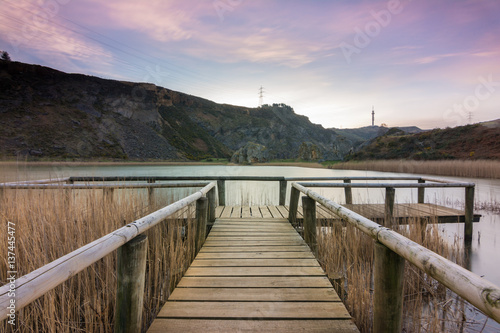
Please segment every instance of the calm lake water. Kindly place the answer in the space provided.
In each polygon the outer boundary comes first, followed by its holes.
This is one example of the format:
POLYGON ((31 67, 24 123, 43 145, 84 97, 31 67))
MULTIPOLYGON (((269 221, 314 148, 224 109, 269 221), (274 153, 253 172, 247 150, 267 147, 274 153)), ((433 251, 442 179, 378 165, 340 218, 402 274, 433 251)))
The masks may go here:
MULTIPOLYGON (((297 177, 335 177, 410 176, 416 176, 408 174, 375 172, 367 171, 354 171, 274 166, 229 166, 207 165, 184 166, 134 165, 116 165, 96 166, 82 165, 62 166, 0 165, 0 181, 7 181, 31 179, 39 179, 69 176, 274 176, 297 177)), ((496 241, 499 236, 500 219, 499 215, 483 211, 474 211, 483 215, 479 223, 474 223, 474 229, 471 258, 471 271, 500 286, 500 267, 497 256, 500 248, 496 241)), ((277 183, 269 182, 246 182, 239 184, 230 181, 226 186, 227 197, 226 205, 251 204, 278 204, 279 191, 277 183)), ((500 203, 500 180, 495 180, 456 178, 426 175, 427 177, 453 180, 463 182, 472 182, 476 183, 475 202, 500 203)), ((465 191, 462 187, 458 189, 426 189, 426 202, 436 203, 461 208, 464 202, 465 191)), ((353 203, 383 203, 385 189, 353 189, 353 203)), ((396 189, 396 201, 403 203, 417 201, 417 189, 396 189)), ((463 237, 463 224, 440 224, 440 228, 452 241, 456 235, 463 237)), ((340 203, 345 202, 343 189, 318 189, 316 191, 340 203)), ((491 319, 488 326, 495 325, 491 319)), ((290 191, 288 187, 288 197, 290 191)))

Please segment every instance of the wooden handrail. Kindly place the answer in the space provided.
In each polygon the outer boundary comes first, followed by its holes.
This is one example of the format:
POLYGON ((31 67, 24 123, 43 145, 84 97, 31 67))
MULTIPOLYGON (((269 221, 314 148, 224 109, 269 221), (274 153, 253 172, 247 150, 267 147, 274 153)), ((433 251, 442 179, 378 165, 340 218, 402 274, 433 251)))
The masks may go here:
POLYGON ((295 182, 291 186, 308 196, 336 215, 340 217, 411 263, 469 302, 489 317, 500 323, 500 288, 492 283, 420 245, 412 241, 396 232, 382 226, 334 202, 309 189, 295 182))
MULTIPOLYGON (((138 235, 146 231, 159 223, 169 216, 173 214, 204 196, 215 187, 215 182, 211 182, 200 190, 163 208, 137 220, 82 247, 38 269, 15 280, 16 298, 16 311, 24 307, 78 273, 134 238, 138 235)), ((8 308, 11 298, 9 295, 10 286, 8 284, 0 287, 0 320, 5 320, 8 316, 8 308)))

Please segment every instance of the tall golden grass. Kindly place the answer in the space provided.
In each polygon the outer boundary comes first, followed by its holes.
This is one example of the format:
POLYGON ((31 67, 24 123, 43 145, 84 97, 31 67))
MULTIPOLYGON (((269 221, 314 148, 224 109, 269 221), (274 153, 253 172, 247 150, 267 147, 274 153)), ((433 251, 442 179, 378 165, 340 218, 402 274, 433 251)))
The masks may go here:
MULTIPOLYGON (((371 332, 373 319, 372 299, 373 293, 374 240, 350 224, 343 226, 339 220, 330 219, 324 221, 318 237, 318 257, 322 266, 328 274, 361 332, 371 332)), ((408 332, 439 332, 462 331, 467 323, 465 317, 465 302, 432 278, 410 264, 406 262, 404 280, 403 331, 408 332)), ((453 244, 448 244, 439 232, 437 221, 433 219, 425 221, 410 219, 407 225, 396 226, 395 230, 412 240, 437 253, 453 261, 463 265, 466 258, 461 242, 456 238, 453 244)))
MULTIPOLYGON (((147 190, 115 190, 113 202, 105 202, 101 190, 45 190, 5 189, 0 201, 0 235, 7 235, 7 221, 15 222, 16 234, 16 264, 19 277, 28 273, 147 214, 167 205, 177 199, 165 190, 156 190, 156 202, 148 205, 147 190)), ((5 321, 0 324, 0 331, 5 332, 113 332, 116 285, 116 251, 97 262, 18 312, 16 330, 5 321)), ((193 208, 189 207, 184 213, 187 219, 173 216, 147 232, 149 247, 147 257, 147 266, 143 316, 143 330, 148 327, 189 265, 193 257, 195 226, 193 208)), ((0 281, 2 285, 6 283, 7 261, 6 262, 7 244, 6 239, 0 243, 0 281)))
POLYGON ((368 161, 346 162, 334 164, 328 167, 332 169, 355 170, 364 170, 388 172, 410 173, 434 175, 457 177, 482 178, 500 179, 500 161, 488 160, 451 160, 429 161, 397 160, 370 160, 368 161))

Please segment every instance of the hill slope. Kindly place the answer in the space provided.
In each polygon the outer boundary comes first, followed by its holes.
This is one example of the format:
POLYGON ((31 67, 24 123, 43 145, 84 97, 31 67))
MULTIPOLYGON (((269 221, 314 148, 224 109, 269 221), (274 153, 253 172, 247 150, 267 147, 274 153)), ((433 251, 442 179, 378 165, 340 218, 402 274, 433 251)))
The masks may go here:
POLYGON ((0 157, 27 156, 32 158, 65 159, 81 159, 102 158, 142 160, 146 159, 177 160, 191 159, 196 160, 209 157, 230 157, 232 153, 251 141, 268 147, 270 158, 297 158, 301 146, 316 147, 323 159, 341 159, 366 139, 358 136, 344 136, 340 130, 326 129, 319 125, 312 124, 307 117, 295 114, 291 107, 281 104, 256 108, 249 108, 215 103, 208 100, 173 91, 150 84, 115 81, 77 74, 68 74, 42 66, 0 61, 0 157))
POLYGON ((500 120, 485 123, 442 129, 436 129, 420 133, 412 134, 408 134, 398 129, 393 128, 383 135, 373 139, 361 149, 347 158, 353 160, 380 159, 403 159, 426 160, 457 159, 500 159, 500 120))

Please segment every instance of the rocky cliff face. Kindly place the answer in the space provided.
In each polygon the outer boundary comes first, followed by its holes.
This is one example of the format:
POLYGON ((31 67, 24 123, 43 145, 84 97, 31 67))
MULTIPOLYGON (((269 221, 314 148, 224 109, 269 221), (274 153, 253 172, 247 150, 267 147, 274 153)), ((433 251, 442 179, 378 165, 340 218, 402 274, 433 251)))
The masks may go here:
POLYGON ((26 156, 34 158, 82 159, 101 158, 142 160, 147 159, 176 160, 231 157, 233 153, 251 142, 267 147, 267 159, 280 158, 297 158, 302 142, 309 142, 317 147, 317 158, 330 159, 342 159, 358 142, 342 136, 338 131, 313 124, 306 117, 295 114, 292 108, 283 104, 253 108, 248 108, 215 103, 204 99, 172 91, 155 85, 107 80, 89 76, 63 73, 49 68, 15 62, 0 62, 0 157, 26 156))

